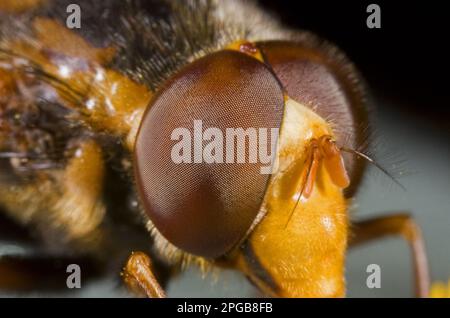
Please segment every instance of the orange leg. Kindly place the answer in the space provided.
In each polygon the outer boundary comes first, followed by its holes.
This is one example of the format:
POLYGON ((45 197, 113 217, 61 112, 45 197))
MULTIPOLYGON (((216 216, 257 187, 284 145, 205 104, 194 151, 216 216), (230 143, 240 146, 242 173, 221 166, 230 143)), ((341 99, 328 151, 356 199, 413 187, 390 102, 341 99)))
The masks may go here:
POLYGON ((353 223, 353 233, 348 245, 353 246, 386 236, 393 235, 400 235, 408 242, 411 248, 413 260, 415 279, 415 292, 417 297, 427 297, 429 293, 429 288, 430 284, 429 277, 428 264, 424 242, 420 228, 410 215, 401 213, 393 215, 377 217, 372 219, 353 223))
POLYGON ((165 298, 166 296, 165 292, 155 277, 153 267, 150 259, 144 252, 133 252, 130 256, 124 269, 123 270, 122 275, 125 283, 131 291, 140 296, 146 296, 150 298, 165 298))

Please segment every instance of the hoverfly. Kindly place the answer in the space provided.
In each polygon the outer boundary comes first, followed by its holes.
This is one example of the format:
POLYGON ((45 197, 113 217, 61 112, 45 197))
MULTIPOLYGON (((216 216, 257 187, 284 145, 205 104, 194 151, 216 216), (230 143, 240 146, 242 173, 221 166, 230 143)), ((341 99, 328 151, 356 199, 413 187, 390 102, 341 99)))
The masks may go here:
MULTIPOLYGON (((186 264, 196 264, 202 268, 230 268, 243 272, 264 295, 286 297, 341 297, 345 295, 344 260, 348 247, 386 235, 401 235, 409 242, 413 252, 417 296, 427 296, 428 276, 426 256, 419 227, 409 215, 393 215, 350 224, 349 211, 367 162, 376 164, 366 153, 368 104, 362 79, 353 65, 335 46, 307 32, 288 29, 251 2, 202 0, 194 1, 136 0, 78 1, 82 14, 82 28, 69 29, 65 24, 67 6, 73 1, 57 0, 3 1, 0 5, 0 205, 11 220, 30 229, 56 257, 85 257, 94 259, 105 268, 118 260, 124 262, 123 281, 135 293, 152 297, 165 297, 164 282, 186 264), (207 127, 279 128, 276 144, 277 170, 270 174, 260 174, 261 163, 215 164, 187 162, 178 165, 171 160, 172 132, 178 127, 187 127, 199 118, 207 127)), ((36 263, 4 257, 0 259, 0 273, 12 273, 0 288, 24 288, 36 263)), ((40 259, 40 266, 47 269, 53 265, 49 259, 40 259)))

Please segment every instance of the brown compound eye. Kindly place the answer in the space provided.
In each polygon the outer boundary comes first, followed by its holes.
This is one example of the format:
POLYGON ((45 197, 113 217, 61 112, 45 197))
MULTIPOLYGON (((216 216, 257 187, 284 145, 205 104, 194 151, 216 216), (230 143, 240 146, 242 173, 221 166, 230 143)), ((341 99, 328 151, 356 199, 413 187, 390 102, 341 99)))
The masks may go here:
MULTIPOLYGON (((188 65, 168 81, 154 98, 142 121, 135 145, 135 169, 139 191, 147 214, 158 230, 169 242, 189 253, 211 258, 219 257, 231 249, 245 236, 255 219, 261 206, 270 175, 261 173, 261 168, 265 165, 258 160, 255 164, 247 160, 243 163, 237 163, 237 147, 231 164, 226 162, 224 149, 224 163, 195 162, 195 144, 200 138, 194 132, 194 121, 201 122, 203 132, 210 128, 218 129, 226 137, 226 128, 261 129, 279 128, 283 117, 284 105, 283 91, 278 81, 271 71, 262 63, 241 53, 225 50, 204 57, 188 65), (191 152, 191 163, 175 163, 172 156, 173 147, 179 141, 173 140, 172 135, 179 128, 190 133, 192 143, 191 152)), ((270 150, 272 141, 267 137, 265 148, 270 150)), ((258 139, 259 147, 262 141, 258 139)))
MULTIPOLYGON (((272 69, 281 82, 289 97, 311 108, 319 115, 332 124, 338 144, 351 148, 358 149, 367 141, 367 127, 368 117, 362 89, 355 70, 342 54, 337 53, 337 49, 330 45, 318 44, 311 38, 304 41, 295 42, 277 41, 261 42, 257 44, 261 51, 266 62, 272 69)), ((360 181, 365 162, 347 154, 344 154, 345 165, 351 179, 350 187, 346 189, 346 196, 352 196, 357 188, 360 181)))

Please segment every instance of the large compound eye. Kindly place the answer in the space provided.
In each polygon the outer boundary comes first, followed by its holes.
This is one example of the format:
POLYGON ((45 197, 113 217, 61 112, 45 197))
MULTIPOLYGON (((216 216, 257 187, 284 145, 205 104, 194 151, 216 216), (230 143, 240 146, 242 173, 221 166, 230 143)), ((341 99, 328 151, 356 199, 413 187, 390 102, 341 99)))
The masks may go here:
MULTIPOLYGON (((265 65, 257 60, 238 52, 230 51, 221 51, 202 58, 190 64, 168 81, 155 97, 143 118, 135 146, 135 159, 138 188, 147 214, 158 230, 169 242, 186 251, 201 256, 214 258, 226 253, 245 236, 258 214, 270 175, 261 173, 261 168, 266 165, 259 160, 255 163, 250 162, 247 155, 244 163, 238 163, 237 138, 232 143, 236 150, 230 163, 207 163, 195 154, 197 147, 211 141, 205 140, 207 130, 221 132, 223 137, 219 142, 224 144, 222 159, 226 161, 225 152, 230 150, 226 133, 226 128, 260 131, 265 128, 270 138, 270 129, 280 127, 284 109, 283 92, 277 79, 265 65), (175 163, 171 153, 182 136, 193 143, 189 146, 191 163, 175 163), (200 121, 204 139, 197 134, 200 121)), ((270 151, 273 140, 268 138, 258 141, 258 146, 270 151)))
MULTIPOLYGON (((281 82, 289 97, 311 108, 323 118, 331 123, 335 132, 338 144, 344 145, 350 148, 359 148, 366 142, 367 124, 368 119, 363 94, 358 77, 354 68, 337 49, 328 45, 319 45, 310 40, 302 42, 270 41, 257 43, 265 59, 281 82)), ((351 179, 350 187, 346 189, 346 196, 352 196, 362 176, 364 161, 356 159, 352 156, 344 154, 345 165, 351 179)))

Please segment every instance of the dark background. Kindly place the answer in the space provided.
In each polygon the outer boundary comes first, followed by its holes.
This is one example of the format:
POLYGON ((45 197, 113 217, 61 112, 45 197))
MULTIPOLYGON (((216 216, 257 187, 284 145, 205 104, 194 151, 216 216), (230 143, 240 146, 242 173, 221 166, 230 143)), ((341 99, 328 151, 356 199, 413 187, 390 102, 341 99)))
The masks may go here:
MULTIPOLYGON (((450 12, 444 8, 444 1, 312 1, 261 0, 261 4, 276 14, 284 24, 296 28, 309 30, 333 42, 344 51, 357 66, 368 82, 372 91, 383 94, 396 101, 396 105, 412 115, 434 122, 443 133, 450 135, 450 127, 448 123, 449 107, 448 90, 449 52, 448 47, 450 12), (377 3, 381 8, 381 29, 370 29, 366 27, 366 8, 371 3, 377 3)), ((384 105, 378 105, 381 112, 384 105)))

